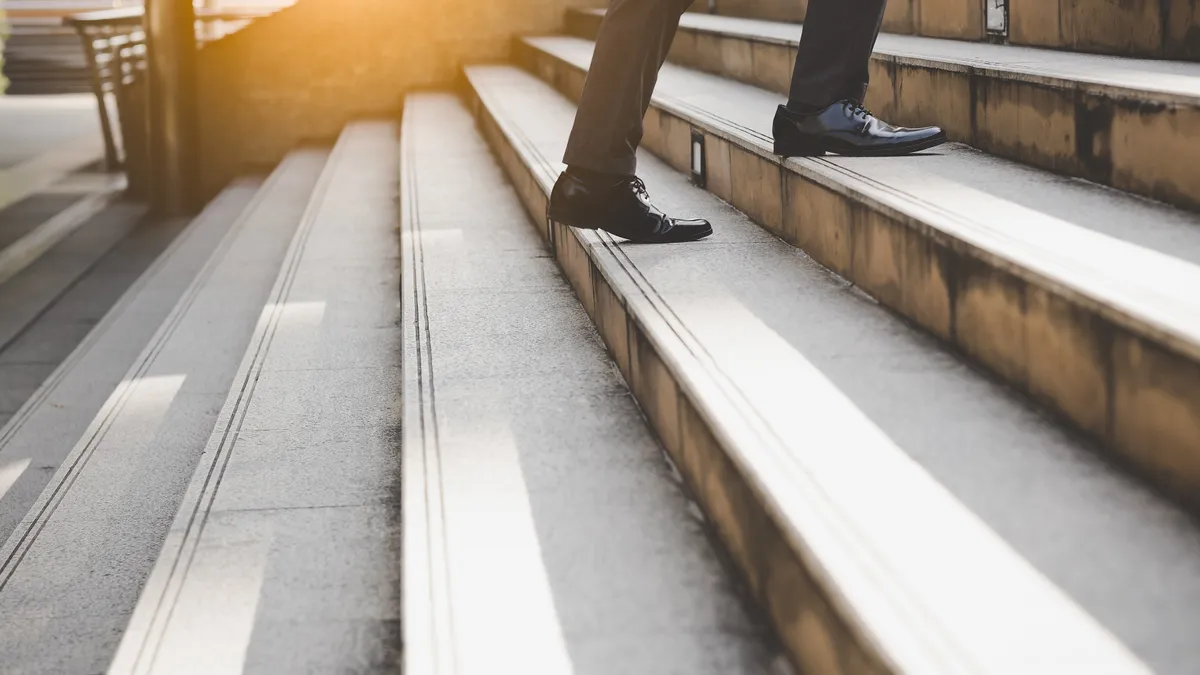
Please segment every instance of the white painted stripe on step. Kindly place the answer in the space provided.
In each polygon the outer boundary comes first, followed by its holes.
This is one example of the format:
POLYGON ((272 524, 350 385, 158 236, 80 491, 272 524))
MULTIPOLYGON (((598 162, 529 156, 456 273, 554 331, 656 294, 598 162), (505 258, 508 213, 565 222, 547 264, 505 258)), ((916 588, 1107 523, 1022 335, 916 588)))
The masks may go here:
POLYGON ((31 463, 31 459, 26 458, 4 464, 0 464, 0 499, 2 499, 7 492, 16 482, 25 471, 31 463))
POLYGON ((82 226, 91 218, 103 210, 118 194, 124 182, 115 178, 108 181, 103 190, 86 196, 40 225, 17 241, 0 251, 0 284, 12 278, 38 259, 47 251, 82 226))
POLYGON ((102 138, 97 134, 74 139, 16 166, 0 170, 0 211, 57 182, 67 175, 83 167, 103 159, 104 149, 102 138))

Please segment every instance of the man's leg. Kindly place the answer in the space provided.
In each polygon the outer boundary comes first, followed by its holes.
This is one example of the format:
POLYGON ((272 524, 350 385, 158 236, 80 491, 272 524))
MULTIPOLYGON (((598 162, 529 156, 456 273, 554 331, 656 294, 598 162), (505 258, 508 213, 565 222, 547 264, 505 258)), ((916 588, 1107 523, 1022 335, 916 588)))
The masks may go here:
POLYGON ((947 137, 939 127, 905 128, 893 126, 877 118, 862 106, 868 84, 870 59, 882 22, 886 0, 810 0, 787 105, 777 109, 773 127, 775 153, 784 156, 817 156, 830 152, 846 155, 901 155, 921 151, 944 143, 947 137))
POLYGON ((868 65, 882 22, 886 0, 810 0, 789 96, 789 108, 797 110, 820 109, 842 99, 850 99, 862 103, 869 79, 868 65))
POLYGON ((612 0, 599 32, 593 57, 564 159, 570 167, 606 174, 634 175, 636 167, 636 150, 642 138, 642 122, 650 102, 659 71, 669 51, 681 16, 692 0, 612 0))
POLYGON ((557 180, 550 198, 548 217, 560 223, 584 229, 601 229, 636 243, 665 243, 693 241, 712 235, 711 225, 703 219, 674 219, 653 206, 643 183, 635 177, 637 149, 642 139, 642 125, 661 67, 668 54, 680 17, 692 0, 613 0, 602 24, 564 159, 569 168, 557 180))

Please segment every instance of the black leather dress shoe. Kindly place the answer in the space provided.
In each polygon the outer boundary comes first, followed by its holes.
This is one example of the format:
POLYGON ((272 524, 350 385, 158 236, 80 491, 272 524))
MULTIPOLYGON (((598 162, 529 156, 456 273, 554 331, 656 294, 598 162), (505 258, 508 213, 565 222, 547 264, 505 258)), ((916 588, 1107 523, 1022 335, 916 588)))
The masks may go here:
POLYGON ((548 216, 551 220, 582 229, 600 229, 637 243, 675 243, 699 240, 713 233, 710 222, 699 219, 690 220, 671 218, 652 205, 643 181, 635 177, 614 184, 600 185, 585 181, 565 171, 554 185, 548 209, 548 216))
POLYGON ((817 156, 832 152, 842 155, 865 156, 880 156, 903 155, 934 147, 947 141, 945 133, 937 126, 914 128, 896 127, 885 123, 853 100, 844 100, 835 103, 820 111, 809 114, 796 113, 782 105, 778 107, 773 126, 775 153, 784 157, 817 156))

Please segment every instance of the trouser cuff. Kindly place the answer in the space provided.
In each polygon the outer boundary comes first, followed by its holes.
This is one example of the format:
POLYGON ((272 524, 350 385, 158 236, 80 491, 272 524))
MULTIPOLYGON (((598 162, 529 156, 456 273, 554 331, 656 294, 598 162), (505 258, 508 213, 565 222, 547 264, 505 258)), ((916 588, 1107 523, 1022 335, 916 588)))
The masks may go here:
POLYGON ((634 175, 636 171, 636 157, 598 157, 591 153, 576 149, 568 148, 562 161, 568 165, 600 173, 620 175, 634 175))

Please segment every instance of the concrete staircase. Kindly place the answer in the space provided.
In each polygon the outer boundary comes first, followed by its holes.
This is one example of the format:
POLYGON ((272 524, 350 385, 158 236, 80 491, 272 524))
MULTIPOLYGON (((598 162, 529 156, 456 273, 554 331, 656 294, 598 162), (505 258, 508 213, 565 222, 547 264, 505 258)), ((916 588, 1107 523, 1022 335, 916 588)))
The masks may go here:
MULTIPOLYGON (((1200 76, 1194 65, 892 34, 880 39, 871 104, 890 120, 943 122, 957 142, 915 157, 779 159, 770 153, 769 122, 786 83, 801 26, 745 18, 688 14, 651 108, 639 171, 664 209, 710 218, 717 234, 693 245, 643 247, 547 221, 544 213, 588 65, 599 14, 570 12, 565 36, 517 38, 511 65, 468 66, 459 92, 410 94, 401 119, 351 123, 333 148, 298 148, 267 177, 236 180, 191 223, 69 228, 113 243, 59 286, 0 283, 0 301, 33 307, 0 343, 0 363, 36 352, 69 318, 106 310, 35 372, 15 411, 0 435, 0 672, 29 673, 639 673, 1190 674, 1200 651, 1200 304, 1200 204, 1192 123, 1200 76)), ((2 205, 0 224, 39 221, 59 205, 33 200, 2 205)), ((65 251, 58 242, 20 274, 65 251)))
POLYGON ((49 22, 14 22, 7 38, 3 40, 3 74, 9 81, 7 93, 11 95, 38 95, 76 93, 92 93, 91 80, 80 41, 74 31, 49 22))

